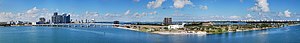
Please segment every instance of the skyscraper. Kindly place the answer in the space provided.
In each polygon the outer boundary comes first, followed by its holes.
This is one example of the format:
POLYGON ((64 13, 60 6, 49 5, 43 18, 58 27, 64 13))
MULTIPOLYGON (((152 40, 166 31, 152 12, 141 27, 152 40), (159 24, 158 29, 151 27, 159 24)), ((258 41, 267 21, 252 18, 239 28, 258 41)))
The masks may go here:
POLYGON ((164 18, 163 25, 171 25, 172 23, 172 18, 164 18))
POLYGON ((71 23, 70 17, 71 16, 66 14, 60 15, 59 16, 57 12, 56 11, 52 17, 52 23, 56 24, 59 23, 71 23))

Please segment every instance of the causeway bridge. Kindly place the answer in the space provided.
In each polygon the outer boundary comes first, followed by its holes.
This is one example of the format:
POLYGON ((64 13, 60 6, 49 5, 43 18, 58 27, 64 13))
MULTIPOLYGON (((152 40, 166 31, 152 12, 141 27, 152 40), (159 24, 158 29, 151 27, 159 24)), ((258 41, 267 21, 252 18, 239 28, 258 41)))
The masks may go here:
MULTIPOLYGON (((108 27, 117 26, 121 26, 121 24, 115 24, 101 23, 80 23, 72 24, 74 23, 69 23, 67 24, 41 24, 31 25, 34 26, 42 26, 55 27, 108 27)), ((124 23, 123 25, 125 25, 124 23)))

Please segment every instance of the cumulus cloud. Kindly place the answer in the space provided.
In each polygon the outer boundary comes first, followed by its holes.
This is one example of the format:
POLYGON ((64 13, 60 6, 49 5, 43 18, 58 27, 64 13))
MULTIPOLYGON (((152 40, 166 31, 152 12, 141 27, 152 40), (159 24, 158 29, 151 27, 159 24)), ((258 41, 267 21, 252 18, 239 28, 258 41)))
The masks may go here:
POLYGON ((0 17, 1 19, 0 20, 1 22, 5 21, 9 21, 11 19, 15 17, 11 16, 13 14, 10 12, 1 12, 0 14, 1 16, 0 17))
POLYGON ((189 0, 173 0, 174 2, 173 6, 174 4, 174 8, 182 8, 186 5, 193 5, 193 3, 189 0))
POLYGON ((208 7, 206 6, 201 5, 200 8, 202 10, 208 10, 208 7))
POLYGON ((19 13, 18 15, 20 16, 15 16, 21 18, 16 20, 30 21, 38 21, 38 19, 36 19, 42 17, 46 18, 50 18, 51 16, 49 15, 53 14, 48 12, 48 9, 42 8, 44 9, 38 9, 37 7, 33 7, 33 8, 28 10, 24 13, 19 13))
MULTIPOLYGON (((37 7, 33 7, 32 9, 27 10, 27 12, 23 14, 19 14, 23 16, 17 16, 20 17, 24 17, 24 19, 22 20, 29 21, 38 21, 37 17, 38 18, 43 17, 48 17, 49 15, 47 14, 51 14, 47 11, 49 10, 44 8, 42 9, 38 9, 37 7)), ((50 17, 49 16, 49 18, 50 18, 50 17)))
POLYGON ((284 11, 285 18, 286 17, 291 17, 291 12, 290 12, 288 10, 284 11))
POLYGON ((255 6, 251 7, 249 10, 256 12, 269 12, 270 11, 269 6, 269 2, 268 4, 267 0, 256 0, 255 6))
POLYGON ((288 11, 290 10, 286 10, 283 12, 278 12, 278 15, 276 16, 283 17, 291 17, 292 12, 288 11))
POLYGON ((26 10, 28 11, 21 13, 23 12, 18 13, 6 12, 1 12, 0 16, 1 14, 0 18, 3 18, 1 19, 0 20, 2 21, 6 21, 17 20, 20 21, 18 20, 23 21, 32 21, 30 22, 38 21, 38 18, 42 17, 47 18, 51 18, 47 16, 50 16, 50 12, 49 14, 48 9, 42 8, 44 9, 39 9, 36 7, 31 8, 33 9, 26 10))
POLYGON ((34 14, 40 11, 38 10, 40 9, 38 9, 35 7, 33 8, 29 10, 28 9, 26 13, 30 14, 34 14))
POLYGON ((162 3, 166 1, 164 0, 154 0, 156 1, 152 1, 147 4, 147 8, 156 8, 161 7, 162 3))
MULTIPOLYGON (((95 19, 97 21, 102 21, 109 20, 107 21, 116 20, 129 20, 136 19, 145 18, 146 16, 149 17, 151 15, 156 15, 157 13, 157 11, 144 12, 140 12, 132 13, 132 11, 130 10, 125 11, 127 12, 121 13, 104 13, 102 16, 100 13, 96 12, 92 12, 86 11, 85 13, 81 14, 77 14, 67 13, 71 15, 71 17, 72 21, 79 20, 91 19, 95 19)), ((33 8, 26 10, 25 11, 25 12, 14 13, 10 12, 0 12, 0 16, 1 14, 0 19, 1 17, 0 22, 12 21, 10 20, 17 21, 24 21, 35 22, 39 20, 37 19, 43 17, 47 19, 47 21, 50 20, 52 15, 53 15, 53 11, 48 11, 48 9, 44 8, 33 7, 33 8)))

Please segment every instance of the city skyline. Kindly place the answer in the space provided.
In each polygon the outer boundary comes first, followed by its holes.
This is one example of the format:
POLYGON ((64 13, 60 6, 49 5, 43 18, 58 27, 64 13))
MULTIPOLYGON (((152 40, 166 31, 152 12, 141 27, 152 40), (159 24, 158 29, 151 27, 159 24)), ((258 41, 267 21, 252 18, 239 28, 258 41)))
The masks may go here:
POLYGON ((97 21, 113 21, 117 20, 122 21, 161 21, 166 17, 171 17, 175 20, 173 21, 180 20, 274 20, 295 20, 299 18, 300 18, 299 11, 300 6, 296 6, 300 0, 229 0, 231 1, 225 0, 83 0, 29 0, 0 0, 0 17, 0 21, 8 21, 12 20, 19 21, 30 21, 35 22, 39 20, 37 19, 43 17, 48 20, 50 19, 54 12, 59 12, 61 14, 66 13, 71 15, 71 19, 75 20, 76 19, 81 20, 90 19, 94 19, 97 21))

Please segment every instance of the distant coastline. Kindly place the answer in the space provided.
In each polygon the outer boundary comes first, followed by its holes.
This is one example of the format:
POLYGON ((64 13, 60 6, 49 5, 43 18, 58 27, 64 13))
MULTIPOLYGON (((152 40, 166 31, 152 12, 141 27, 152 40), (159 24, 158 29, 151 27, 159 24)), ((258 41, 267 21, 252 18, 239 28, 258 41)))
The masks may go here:
MULTIPOLYGON (((204 35, 211 34, 215 34, 213 33, 209 33, 201 31, 193 32, 192 33, 186 32, 176 32, 162 31, 157 31, 153 32, 147 32, 150 33, 156 34, 169 35, 178 35, 191 34, 204 35)), ((230 32, 238 32, 251 31, 262 30, 273 29, 271 28, 262 28, 260 29, 245 30, 241 30, 233 31, 227 31, 230 32)), ((116 28, 128 30, 134 31, 143 32, 141 30, 129 28, 121 27, 116 27, 116 28)), ((293 25, 288 25, 291 26, 295 26, 300 25, 300 24, 297 24, 293 25)), ((223 33, 228 33, 226 32, 225 32, 223 33)), ((278 26, 278 28, 279 28, 279 27, 278 26)))
MULTIPOLYGON (((200 34, 204 35, 208 33, 204 32, 200 33, 201 32, 197 33, 190 33, 180 32, 182 33, 178 32, 176 33, 174 32, 151 32, 149 33, 158 34, 200 34)), ((142 32, 140 30, 128 28, 121 27, 117 27, 117 28, 122 29, 134 31, 137 31, 142 32)))
POLYGON ((218 34, 230 32, 239 32, 248 31, 261 30, 265 30, 274 28, 278 28, 282 27, 291 26, 299 25, 299 22, 264 22, 250 23, 244 24, 228 23, 231 21, 227 22, 229 21, 219 23, 219 20, 217 24, 216 22, 211 23, 210 21, 208 27, 207 25, 203 23, 199 25, 198 24, 196 25, 194 24, 185 26, 184 28, 173 29, 167 28, 165 28, 169 26, 159 25, 144 25, 146 24, 138 25, 133 24, 131 25, 121 26, 117 27, 117 28, 129 30, 143 32, 151 33, 156 34, 197 34, 201 35, 212 34, 218 34))

